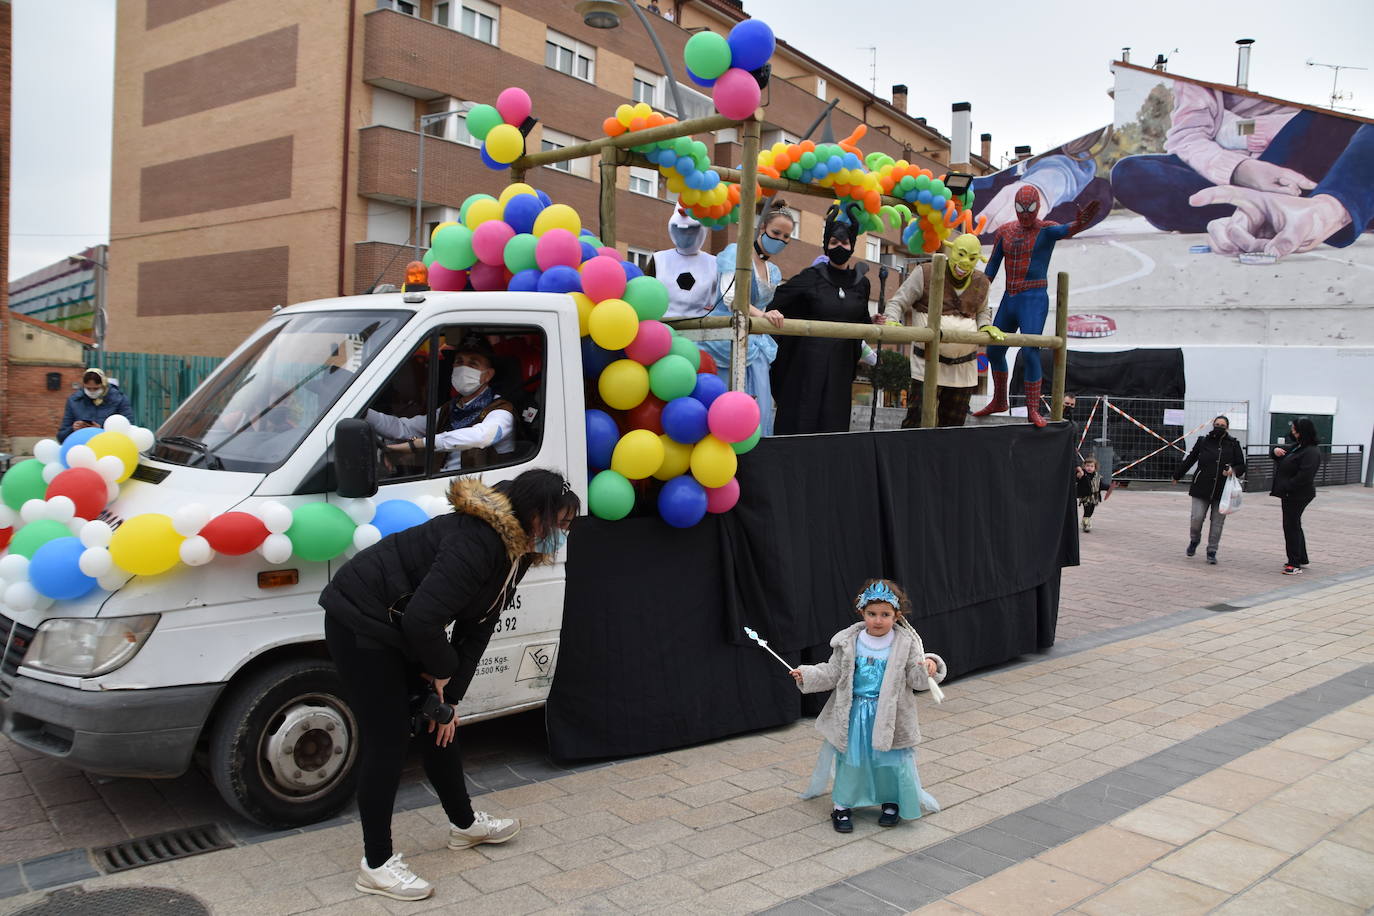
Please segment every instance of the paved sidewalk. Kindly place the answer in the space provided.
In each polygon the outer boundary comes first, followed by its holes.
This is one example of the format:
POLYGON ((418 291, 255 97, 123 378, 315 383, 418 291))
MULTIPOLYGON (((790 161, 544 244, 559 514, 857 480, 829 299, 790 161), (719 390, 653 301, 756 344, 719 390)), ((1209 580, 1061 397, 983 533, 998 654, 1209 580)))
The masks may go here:
MULTIPOLYGON (((427 912, 447 909, 508 914, 540 912, 784 913, 1130 913, 1361 912, 1374 905, 1374 576, 1368 570, 1333 584, 1287 581, 1289 592, 1250 607, 1181 612, 1126 631, 1075 640, 1047 657, 951 684, 944 705, 923 704, 922 778, 945 810, 887 831, 876 827, 874 812, 861 812, 853 835, 839 836, 828 825, 826 799, 799 800, 820 742, 809 722, 485 794, 478 806, 522 818, 524 832, 507 846, 449 852, 441 809, 433 805, 396 816, 397 849, 438 889, 431 900, 414 905, 361 897, 351 889, 360 846, 357 825, 348 823, 80 883, 86 891, 148 884, 195 894, 219 914, 427 912)), ((44 897, 39 891, 3 901, 11 910, 44 897)), ((1219 602, 1232 590, 1198 595, 1219 602)), ((1250 594, 1270 581, 1250 580, 1250 594)))

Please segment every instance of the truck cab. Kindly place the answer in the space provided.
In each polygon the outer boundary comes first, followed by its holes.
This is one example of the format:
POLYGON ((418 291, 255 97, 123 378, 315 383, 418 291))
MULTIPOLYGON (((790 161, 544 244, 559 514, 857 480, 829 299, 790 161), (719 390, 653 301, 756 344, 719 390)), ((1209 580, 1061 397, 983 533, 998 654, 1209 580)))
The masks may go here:
MULTIPOLYGON (((98 774, 178 777, 202 749, 215 785, 231 807, 269 827, 297 825, 327 816, 351 798, 356 774, 357 730, 325 648, 319 592, 350 552, 329 562, 269 562, 256 550, 151 577, 135 577, 113 592, 98 589, 82 600, 0 615, 0 721, 12 741, 98 774)), ((199 504, 214 515, 276 501, 290 507, 323 500, 357 511, 358 499, 340 496, 341 431, 370 415, 412 419, 427 430, 426 443, 452 408, 451 367, 459 340, 480 335, 495 353, 491 386, 516 409, 513 434, 493 449, 443 453, 376 435, 365 458, 378 479, 373 505, 404 499, 438 512, 453 477, 474 474, 490 484, 535 466, 564 473, 585 502, 587 480, 583 390, 576 305, 565 295, 525 293, 450 293, 425 291, 318 300, 279 310, 233 352, 159 430, 156 444, 101 518, 115 526, 131 516, 199 504)), ((543 705, 557 661, 564 592, 564 557, 531 570, 506 608, 459 713, 468 722, 543 705)))

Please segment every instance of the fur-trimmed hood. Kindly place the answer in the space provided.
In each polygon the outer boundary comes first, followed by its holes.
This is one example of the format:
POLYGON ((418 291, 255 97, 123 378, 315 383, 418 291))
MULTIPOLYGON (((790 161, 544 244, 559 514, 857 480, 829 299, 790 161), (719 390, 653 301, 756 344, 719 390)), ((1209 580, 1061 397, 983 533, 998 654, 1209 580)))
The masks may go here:
POLYGON ((450 486, 448 500, 456 512, 477 518, 489 524, 501 537, 508 559, 513 563, 532 551, 531 539, 521 525, 507 497, 474 477, 458 477, 450 486))

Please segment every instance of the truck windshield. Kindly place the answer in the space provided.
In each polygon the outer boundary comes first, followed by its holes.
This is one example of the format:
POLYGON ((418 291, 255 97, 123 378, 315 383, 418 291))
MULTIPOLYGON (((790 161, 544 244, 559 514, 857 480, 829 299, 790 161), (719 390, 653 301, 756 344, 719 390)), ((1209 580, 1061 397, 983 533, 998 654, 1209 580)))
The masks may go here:
POLYGON ((263 473, 275 469, 287 458, 359 372, 411 316, 408 312, 356 312, 304 313, 273 319, 223 364, 161 426, 152 456, 171 463, 215 469, 263 473))

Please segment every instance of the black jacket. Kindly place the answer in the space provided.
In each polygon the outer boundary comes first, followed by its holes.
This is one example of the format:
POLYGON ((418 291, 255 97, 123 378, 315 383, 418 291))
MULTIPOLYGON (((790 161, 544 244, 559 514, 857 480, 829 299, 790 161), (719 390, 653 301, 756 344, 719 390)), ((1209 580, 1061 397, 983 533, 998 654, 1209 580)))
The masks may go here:
POLYGON ((1321 463, 1320 448, 1315 446, 1299 446, 1289 451, 1282 458, 1275 456, 1275 469, 1270 495, 1282 498, 1300 498, 1311 499, 1315 497, 1315 477, 1321 463))
POLYGON ((474 478, 454 481, 448 498, 456 510, 384 538, 345 563, 322 592, 320 602, 327 615, 362 637, 400 651, 420 669, 438 678, 451 677, 446 693, 452 703, 462 699, 507 600, 537 554, 527 552, 530 543, 505 497, 474 478), (454 625, 451 639, 444 634, 449 623, 454 625), (404 607, 399 617, 387 609, 404 607))
POLYGON ((1180 480, 1195 463, 1197 470, 1189 490, 1189 495, 1215 504, 1219 501, 1225 478, 1221 471, 1229 465, 1237 477, 1244 476, 1246 470, 1244 451, 1237 439, 1228 435, 1220 437, 1208 436, 1200 437, 1174 477, 1175 481, 1180 480))

